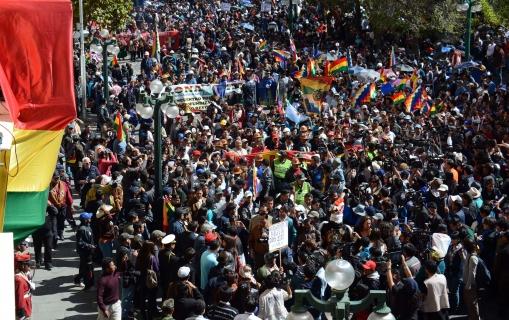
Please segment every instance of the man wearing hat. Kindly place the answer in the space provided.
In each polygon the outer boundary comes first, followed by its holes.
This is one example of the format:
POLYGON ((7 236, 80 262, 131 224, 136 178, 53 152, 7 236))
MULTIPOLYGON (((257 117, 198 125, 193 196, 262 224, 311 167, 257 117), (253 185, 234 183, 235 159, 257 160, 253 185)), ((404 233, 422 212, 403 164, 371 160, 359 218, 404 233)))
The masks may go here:
POLYGON ((31 293, 35 288, 35 284, 31 281, 30 268, 30 259, 26 256, 18 255, 15 257, 16 267, 18 271, 15 275, 15 297, 16 315, 16 319, 29 319, 32 314, 32 297, 31 293))
POLYGON ((78 275, 74 279, 74 283, 85 289, 85 290, 94 285, 93 258, 92 260, 95 248, 93 233, 90 224, 92 214, 90 213, 84 212, 80 214, 80 226, 76 233, 76 247, 80 259, 78 275))
POLYGON ((167 234, 161 241, 163 248, 159 252, 159 260, 161 280, 163 291, 163 298, 166 298, 168 287, 170 283, 176 280, 176 275, 178 268, 180 264, 180 258, 176 256, 174 252, 176 243, 176 238, 174 234, 167 234))
POLYGON ((174 299, 170 298, 163 301, 162 305, 162 309, 163 317, 159 320, 174 320, 173 316, 174 308, 174 299))
POLYGON ((68 209, 72 210, 72 205, 73 201, 72 194, 68 185, 68 184, 60 180, 60 175, 56 172, 55 172, 50 183, 50 191, 48 197, 48 203, 49 209, 52 213, 56 214, 56 230, 53 230, 55 239, 53 244, 56 245, 58 236, 58 240, 63 240, 63 232, 68 209))

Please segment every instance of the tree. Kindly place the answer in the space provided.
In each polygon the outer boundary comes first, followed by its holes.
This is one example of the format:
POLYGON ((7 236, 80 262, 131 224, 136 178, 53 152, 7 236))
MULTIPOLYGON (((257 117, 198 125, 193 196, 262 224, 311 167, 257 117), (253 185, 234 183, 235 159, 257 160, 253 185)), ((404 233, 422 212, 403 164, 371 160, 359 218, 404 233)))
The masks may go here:
POLYGON ((462 17, 456 10, 456 1, 452 0, 428 0, 414 1, 392 0, 378 1, 380 0, 365 0, 364 3, 371 27, 377 35, 382 35, 388 33, 402 34, 410 33, 417 37, 423 37, 431 35, 450 36, 456 36, 461 33, 462 17))
MULTIPOLYGON (((131 14, 133 9, 133 0, 83 0, 84 18, 84 22, 95 21, 101 25, 101 27, 107 28, 112 31, 116 31, 124 28, 131 18, 131 14)), ((74 13, 75 21, 79 21, 79 9, 78 0, 72 0, 74 13)))

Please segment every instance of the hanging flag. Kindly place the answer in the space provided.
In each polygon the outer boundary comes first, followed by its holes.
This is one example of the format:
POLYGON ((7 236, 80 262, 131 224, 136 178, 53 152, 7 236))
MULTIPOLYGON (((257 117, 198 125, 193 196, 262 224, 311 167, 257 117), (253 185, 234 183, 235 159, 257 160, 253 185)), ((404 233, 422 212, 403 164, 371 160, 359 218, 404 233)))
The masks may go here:
POLYGON ((336 76, 342 72, 344 72, 348 71, 348 62, 347 57, 342 57, 338 59, 331 62, 330 62, 328 71, 328 75, 332 75, 336 76))
POLYGON ((372 100, 376 98, 376 91, 375 84, 371 84, 367 83, 358 90, 354 96, 352 100, 352 101, 354 105, 355 106, 368 103, 372 101, 372 100))
MULTIPOLYGON (((0 232, 13 233, 16 244, 44 226, 47 209, 48 195, 63 136, 68 124, 76 118, 75 91, 73 85, 73 49, 72 39, 73 19, 70 1, 44 1, 26 0, 24 1, 0 1, 0 11, 2 15, 0 22, 0 41, 5 49, 0 56, 0 85, 3 97, 0 107, 2 118, 0 124, 3 140, 0 157, 0 232)), ((4 257, 4 262, 9 263, 13 260, 4 257)))
POLYGON ((427 95, 425 89, 420 87, 419 87, 406 98, 405 103, 406 112, 412 113, 416 111, 421 109, 425 100, 427 99, 427 95))
POLYGON ((396 57, 394 47, 393 45, 391 48, 389 62, 389 68, 391 68, 395 66, 396 64, 396 57))
POLYGON ((331 77, 315 77, 311 78, 304 78, 300 79, 301 87, 303 94, 303 96, 307 101, 306 105, 308 113, 320 113, 321 109, 321 100, 324 92, 330 90, 333 78, 331 77))
POLYGON ((113 126, 116 132, 116 137, 118 141, 122 142, 126 141, 126 137, 125 132, 123 128, 122 119, 120 112, 117 112, 115 118, 113 126))
POLYGON ((393 94, 391 98, 393 100, 393 104, 396 105, 397 105, 404 102, 406 97, 404 93, 400 91, 393 94))
POLYGON ((309 119, 309 117, 300 113, 288 100, 286 100, 285 117, 295 123, 296 125, 309 119))
POLYGON ((259 51, 263 51, 268 48, 268 44, 267 40, 261 40, 259 44, 258 49, 259 51))

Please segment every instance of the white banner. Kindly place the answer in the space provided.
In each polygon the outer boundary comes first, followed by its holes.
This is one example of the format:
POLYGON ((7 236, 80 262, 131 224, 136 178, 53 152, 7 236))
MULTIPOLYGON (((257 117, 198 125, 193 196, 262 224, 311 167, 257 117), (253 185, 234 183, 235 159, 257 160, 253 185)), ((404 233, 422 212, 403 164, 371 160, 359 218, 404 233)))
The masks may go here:
POLYGON ((269 12, 270 14, 271 10, 271 3, 269 2, 262 2, 261 5, 261 12, 269 12))
POLYGON ((288 246, 288 240, 289 236, 288 229, 288 221, 282 221, 284 222, 277 223, 269 227, 269 237, 268 242, 269 248, 269 252, 272 252, 288 246))
MULTIPOLYGON (((180 84, 171 86, 166 90, 174 97, 174 101, 177 105, 185 103, 190 106, 194 113, 206 110, 211 103, 211 99, 214 95, 218 95, 225 88, 221 88, 221 85, 217 84, 180 84)), ((242 80, 237 82, 231 82, 226 84, 225 93, 225 97, 228 97, 234 93, 241 93, 242 80)))
POLYGON ((230 11, 231 7, 232 6, 228 3, 223 3, 225 2, 221 3, 221 11, 228 12, 230 11))

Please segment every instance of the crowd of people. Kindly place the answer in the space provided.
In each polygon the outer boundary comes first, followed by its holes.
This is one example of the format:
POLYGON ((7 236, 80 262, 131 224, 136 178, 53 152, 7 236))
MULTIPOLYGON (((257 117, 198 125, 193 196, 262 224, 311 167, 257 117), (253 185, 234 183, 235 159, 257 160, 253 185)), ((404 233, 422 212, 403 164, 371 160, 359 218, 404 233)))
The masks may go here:
MULTIPOLYGON (((504 289, 509 287, 509 98, 506 85, 509 62, 509 36, 505 30, 477 29, 472 40, 472 65, 457 68, 459 50, 445 44, 418 40, 409 35, 382 46, 365 21, 357 28, 353 16, 342 8, 309 3, 294 4, 290 20, 285 2, 272 2, 270 12, 260 12, 260 1, 230 1, 228 9, 215 1, 138 2, 127 29, 118 32, 120 62, 109 66, 109 79, 102 79, 102 61, 91 52, 87 65, 87 111, 97 116, 76 120, 66 128, 57 168, 51 183, 46 224, 33 235, 36 265, 52 270, 51 251, 62 239, 66 221, 76 230, 76 248, 80 261, 75 283, 87 289, 97 286, 98 319, 259 319, 286 320, 297 289, 309 289, 316 298, 326 301, 333 293, 324 276, 327 262, 342 257, 355 268, 355 280, 349 290, 350 299, 360 300, 372 290, 387 290, 387 302, 397 319, 447 319, 450 314, 466 313, 471 320, 481 319, 483 306, 497 304, 496 310, 489 310, 490 317, 507 318, 504 289), (142 117, 136 107, 150 91, 150 82, 159 78, 165 86, 180 84, 212 84, 219 88, 230 82, 240 83, 239 89, 229 96, 217 89, 206 109, 198 111, 181 104, 178 117, 162 116, 162 196, 156 194, 154 119, 142 117), (311 60, 316 62, 316 76, 326 76, 325 60, 332 61, 348 55, 352 65, 392 72, 390 77, 373 81, 376 93, 365 104, 352 99, 365 82, 347 71, 333 77, 330 89, 320 97, 322 109, 295 124, 283 110, 287 104, 307 114, 300 74, 311 60), (426 94, 428 109, 408 110, 383 93, 385 85, 409 78, 402 92, 410 96, 419 86, 426 94), (277 222, 288 223, 288 247, 269 253, 268 229, 277 222), (171 33, 170 41, 153 54, 155 29, 171 33), (270 49, 295 51, 295 57, 282 62, 270 49), (79 223, 73 220, 72 193, 80 198, 79 223), (392 45, 396 62, 413 67, 406 72, 389 63, 392 45), (94 279, 94 265, 103 266, 101 277, 94 279), (132 67, 141 60, 139 75, 132 67), (109 97, 104 96, 104 84, 109 86, 109 97)), ((27 290, 26 256, 18 254, 20 291, 27 290)), ((325 313, 310 307, 314 319, 326 319, 325 313)), ((370 309, 353 315, 354 319, 367 319, 370 309)), ((18 305, 19 316, 30 316, 23 303, 18 305)), ((99 27, 89 24, 90 34, 99 38, 99 27)))

